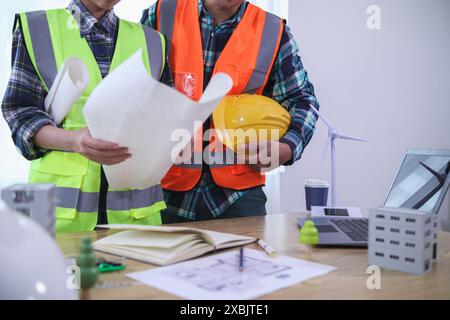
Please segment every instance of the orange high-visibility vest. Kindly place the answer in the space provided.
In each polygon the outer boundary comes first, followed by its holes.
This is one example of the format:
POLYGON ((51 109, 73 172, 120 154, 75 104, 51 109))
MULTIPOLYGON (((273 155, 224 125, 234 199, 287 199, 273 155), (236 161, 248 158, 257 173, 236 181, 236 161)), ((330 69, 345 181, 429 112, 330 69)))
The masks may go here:
MULTIPOLYGON (((213 74, 221 72, 228 74, 233 79, 233 87, 228 94, 233 95, 245 93, 262 94, 277 54, 284 26, 282 19, 248 3, 244 15, 223 50, 215 66, 213 74)), ((199 100, 203 93, 204 81, 204 67, 202 41, 199 19, 198 0, 159 0, 157 8, 157 30, 163 33, 167 39, 167 47, 170 64, 176 89, 195 100, 199 100)), ((209 164, 213 179, 218 186, 240 190, 265 184, 265 177, 259 172, 244 164, 227 164, 222 160, 233 158, 234 154, 232 150, 219 146, 213 134, 209 139, 211 156, 216 159, 222 159, 217 161, 212 160, 209 164)), ((193 189, 200 179, 202 171, 202 162, 198 161, 203 154, 202 145, 203 133, 200 127, 197 133, 191 159, 198 160, 185 164, 173 165, 161 182, 162 188, 175 191, 187 191, 193 189)), ((211 128, 215 127, 211 118, 211 128)))

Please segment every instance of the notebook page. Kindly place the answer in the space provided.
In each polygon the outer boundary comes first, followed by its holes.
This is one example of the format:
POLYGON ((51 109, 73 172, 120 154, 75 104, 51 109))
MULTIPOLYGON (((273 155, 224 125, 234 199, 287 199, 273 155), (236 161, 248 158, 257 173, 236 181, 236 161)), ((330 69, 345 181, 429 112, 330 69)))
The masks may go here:
POLYGON ((185 243, 200 239, 199 234, 176 233, 156 232, 148 231, 126 230, 108 236, 97 241, 98 244, 105 245, 127 246, 142 247, 169 248, 173 248, 185 243))
POLYGON ((226 248, 248 244, 256 241, 256 238, 251 237, 232 234, 206 230, 202 230, 206 241, 214 245, 218 249, 226 248))

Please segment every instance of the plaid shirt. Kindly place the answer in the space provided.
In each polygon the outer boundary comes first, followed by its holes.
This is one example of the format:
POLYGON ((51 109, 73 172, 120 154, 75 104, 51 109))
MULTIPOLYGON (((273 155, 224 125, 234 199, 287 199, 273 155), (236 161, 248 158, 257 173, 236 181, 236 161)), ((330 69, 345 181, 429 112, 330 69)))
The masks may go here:
MULTIPOLYGON (((12 67, 11 74, 2 104, 3 115, 11 130, 13 140, 17 148, 26 159, 31 160, 42 157, 47 151, 35 145, 32 139, 37 132, 45 125, 56 125, 45 111, 44 102, 47 93, 29 57, 19 26, 13 33, 12 54, 12 67)), ((71 11, 79 25, 81 36, 85 38, 98 64, 102 77, 108 74, 115 47, 118 19, 112 9, 99 21, 87 10, 80 0, 72 0, 67 9, 71 11)), ((166 67, 160 80, 166 83, 170 83, 170 73, 166 67)))
MULTIPOLYGON (((314 93, 314 89, 302 64, 299 54, 299 49, 290 31, 289 26, 285 26, 277 56, 270 74, 268 82, 264 90, 263 95, 273 98, 287 109, 291 116, 291 122, 289 130, 280 141, 289 145, 292 151, 293 158, 284 165, 290 165, 300 158, 304 149, 311 139, 315 128, 316 116, 308 105, 312 104, 318 109, 319 105, 314 93)), ((239 191, 219 187, 214 183, 209 170, 204 170, 200 181, 194 189, 183 193, 165 191, 165 198, 168 208, 177 211, 179 215, 189 219, 195 219, 195 213, 198 203, 202 198, 215 218, 227 210, 233 203, 246 194, 247 190, 239 191)), ((202 1, 198 1, 200 25, 203 44, 204 76, 206 86, 212 75, 215 64, 231 35, 242 18, 248 2, 243 3, 235 14, 226 21, 218 25, 214 25, 213 17, 205 10, 202 1)), ((156 29, 156 10, 157 4, 153 4, 149 9, 144 11, 141 23, 156 29)))

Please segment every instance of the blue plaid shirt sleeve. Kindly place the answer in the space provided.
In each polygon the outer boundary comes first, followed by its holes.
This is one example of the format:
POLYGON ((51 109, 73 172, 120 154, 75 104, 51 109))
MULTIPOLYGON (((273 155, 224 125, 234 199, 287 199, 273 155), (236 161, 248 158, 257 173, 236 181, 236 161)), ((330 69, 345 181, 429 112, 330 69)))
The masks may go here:
POLYGON ((274 99, 288 110, 291 116, 291 123, 287 132, 279 141, 289 145, 292 151, 292 159, 283 165, 290 165, 301 158, 303 151, 311 139, 315 129, 315 125, 317 118, 314 112, 310 107, 310 104, 319 110, 319 103, 314 93, 314 86, 309 80, 308 75, 302 63, 299 53, 299 48, 288 26, 285 26, 280 45, 279 51, 271 71, 268 82, 264 90, 263 94, 274 99))
POLYGON ((48 150, 40 148, 33 143, 33 137, 43 126, 56 124, 45 111, 44 104, 44 100, 47 93, 42 85, 39 77, 33 66, 22 37, 20 27, 18 27, 13 33, 12 51, 11 74, 1 106, 3 115, 12 133, 12 138, 17 148, 24 157, 29 160, 33 160, 42 157, 48 150))

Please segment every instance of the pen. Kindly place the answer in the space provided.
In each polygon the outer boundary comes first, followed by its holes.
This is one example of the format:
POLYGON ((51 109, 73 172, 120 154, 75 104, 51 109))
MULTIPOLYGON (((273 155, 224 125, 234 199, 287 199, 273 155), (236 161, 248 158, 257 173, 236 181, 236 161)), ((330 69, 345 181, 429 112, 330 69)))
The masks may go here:
POLYGON ((268 255, 272 255, 275 251, 270 245, 263 240, 262 239, 258 239, 257 243, 268 255))
POLYGON ((242 271, 243 271, 244 267, 244 248, 242 247, 240 247, 239 252, 239 270, 242 271))

